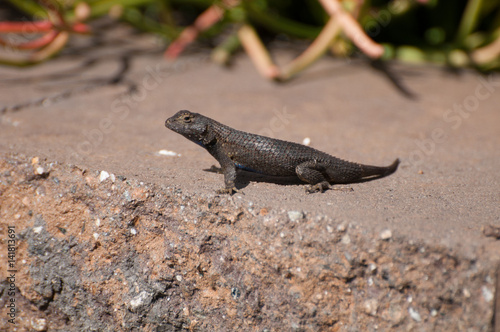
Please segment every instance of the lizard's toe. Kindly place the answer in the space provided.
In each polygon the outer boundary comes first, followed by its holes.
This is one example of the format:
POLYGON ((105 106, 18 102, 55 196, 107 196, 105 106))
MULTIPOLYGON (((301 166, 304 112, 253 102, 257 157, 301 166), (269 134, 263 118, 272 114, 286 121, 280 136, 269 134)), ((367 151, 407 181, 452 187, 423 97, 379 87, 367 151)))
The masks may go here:
POLYGON ((216 190, 216 193, 219 194, 227 194, 232 195, 239 192, 235 187, 230 187, 232 188, 223 188, 216 190))
POLYGON ((314 185, 307 186, 306 188, 306 192, 309 193, 322 192, 322 193, 330 188, 329 184, 325 181, 323 182, 321 182, 314 185))
POLYGON ((330 189, 335 190, 347 192, 353 191, 355 190, 351 187, 347 186, 335 186, 330 189))

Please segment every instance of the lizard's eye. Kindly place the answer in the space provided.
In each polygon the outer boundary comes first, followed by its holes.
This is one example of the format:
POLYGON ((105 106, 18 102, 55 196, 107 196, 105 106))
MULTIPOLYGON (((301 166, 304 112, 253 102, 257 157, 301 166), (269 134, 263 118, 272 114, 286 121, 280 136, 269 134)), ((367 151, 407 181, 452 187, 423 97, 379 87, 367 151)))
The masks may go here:
POLYGON ((192 116, 188 115, 184 115, 186 116, 183 116, 182 120, 186 123, 190 123, 192 120, 192 116))

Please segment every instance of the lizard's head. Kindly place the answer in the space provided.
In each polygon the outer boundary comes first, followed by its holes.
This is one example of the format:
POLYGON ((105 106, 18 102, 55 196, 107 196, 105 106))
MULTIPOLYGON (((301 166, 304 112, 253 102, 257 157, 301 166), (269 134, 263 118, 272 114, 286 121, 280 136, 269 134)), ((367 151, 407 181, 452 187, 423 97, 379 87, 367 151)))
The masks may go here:
POLYGON ((185 110, 181 110, 173 116, 169 118, 165 121, 165 126, 169 129, 182 135, 194 142, 198 144, 203 145, 204 138, 207 132, 208 123, 206 120, 207 118, 202 115, 185 110))

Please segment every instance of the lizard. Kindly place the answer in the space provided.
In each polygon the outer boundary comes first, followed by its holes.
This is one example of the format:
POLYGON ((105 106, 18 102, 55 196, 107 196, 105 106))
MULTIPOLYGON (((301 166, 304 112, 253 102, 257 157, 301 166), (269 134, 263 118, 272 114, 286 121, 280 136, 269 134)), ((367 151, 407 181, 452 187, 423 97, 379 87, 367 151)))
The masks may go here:
POLYGON ((238 191, 235 185, 238 169, 259 173, 271 176, 297 176, 300 180, 309 184, 306 188, 306 193, 323 192, 330 188, 330 184, 343 184, 355 182, 375 177, 381 177, 389 175, 395 172, 399 164, 398 158, 391 165, 384 167, 364 165, 343 160, 305 145, 245 132, 232 128, 203 115, 185 110, 181 110, 165 121, 165 127, 183 136, 204 148, 219 162, 224 176, 225 187, 216 191, 220 194, 232 194, 238 191))

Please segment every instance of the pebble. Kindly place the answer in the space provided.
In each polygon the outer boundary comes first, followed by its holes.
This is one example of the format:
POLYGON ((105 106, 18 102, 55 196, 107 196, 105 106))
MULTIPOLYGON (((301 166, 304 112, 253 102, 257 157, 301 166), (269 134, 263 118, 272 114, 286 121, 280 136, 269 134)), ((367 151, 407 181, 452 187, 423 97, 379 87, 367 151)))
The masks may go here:
POLYGON ((43 226, 37 226, 39 227, 34 227, 33 230, 34 233, 38 234, 43 230, 43 226))
POLYGON ((31 318, 31 327, 36 331, 46 331, 48 327, 47 320, 43 318, 31 318))
POLYGON ((491 290, 486 286, 482 286, 481 290, 482 292, 483 297, 487 303, 492 302, 494 296, 491 290))
POLYGON ((369 315, 374 316, 377 314, 378 306, 378 301, 375 299, 369 299, 364 302, 364 307, 365 313, 369 315))
POLYGON ((411 306, 408 310, 409 313, 411 318, 417 322, 421 322, 422 319, 421 318, 420 314, 415 310, 414 310, 411 306))
POLYGON ((109 173, 105 171, 101 171, 99 177, 99 181, 102 182, 109 178, 110 177, 109 173))
POLYGON ((288 216, 291 222, 297 222, 304 218, 304 215, 302 211, 288 211, 288 216))
POLYGON ((308 146, 310 145, 311 141, 312 140, 308 137, 305 137, 302 142, 303 145, 308 146))
POLYGON ((345 244, 350 244, 351 242, 351 240, 348 234, 347 234, 343 236, 341 240, 342 243, 345 244))
POLYGON ((380 234, 380 238, 383 240, 390 240, 388 239, 392 238, 392 231, 390 229, 387 229, 383 230, 380 234))
POLYGON ((142 291, 140 294, 135 297, 129 302, 130 306, 131 309, 134 310, 144 305, 150 296, 152 295, 145 291, 142 291))
POLYGON ((39 166, 35 169, 35 174, 40 175, 44 174, 45 173, 45 169, 43 167, 39 166))
POLYGON ((181 155, 173 151, 167 150, 163 150, 163 149, 158 151, 158 155, 169 156, 179 156, 181 155))
POLYGON ((345 224, 341 224, 337 226, 337 231, 340 232, 345 232, 346 230, 346 226, 345 224))

